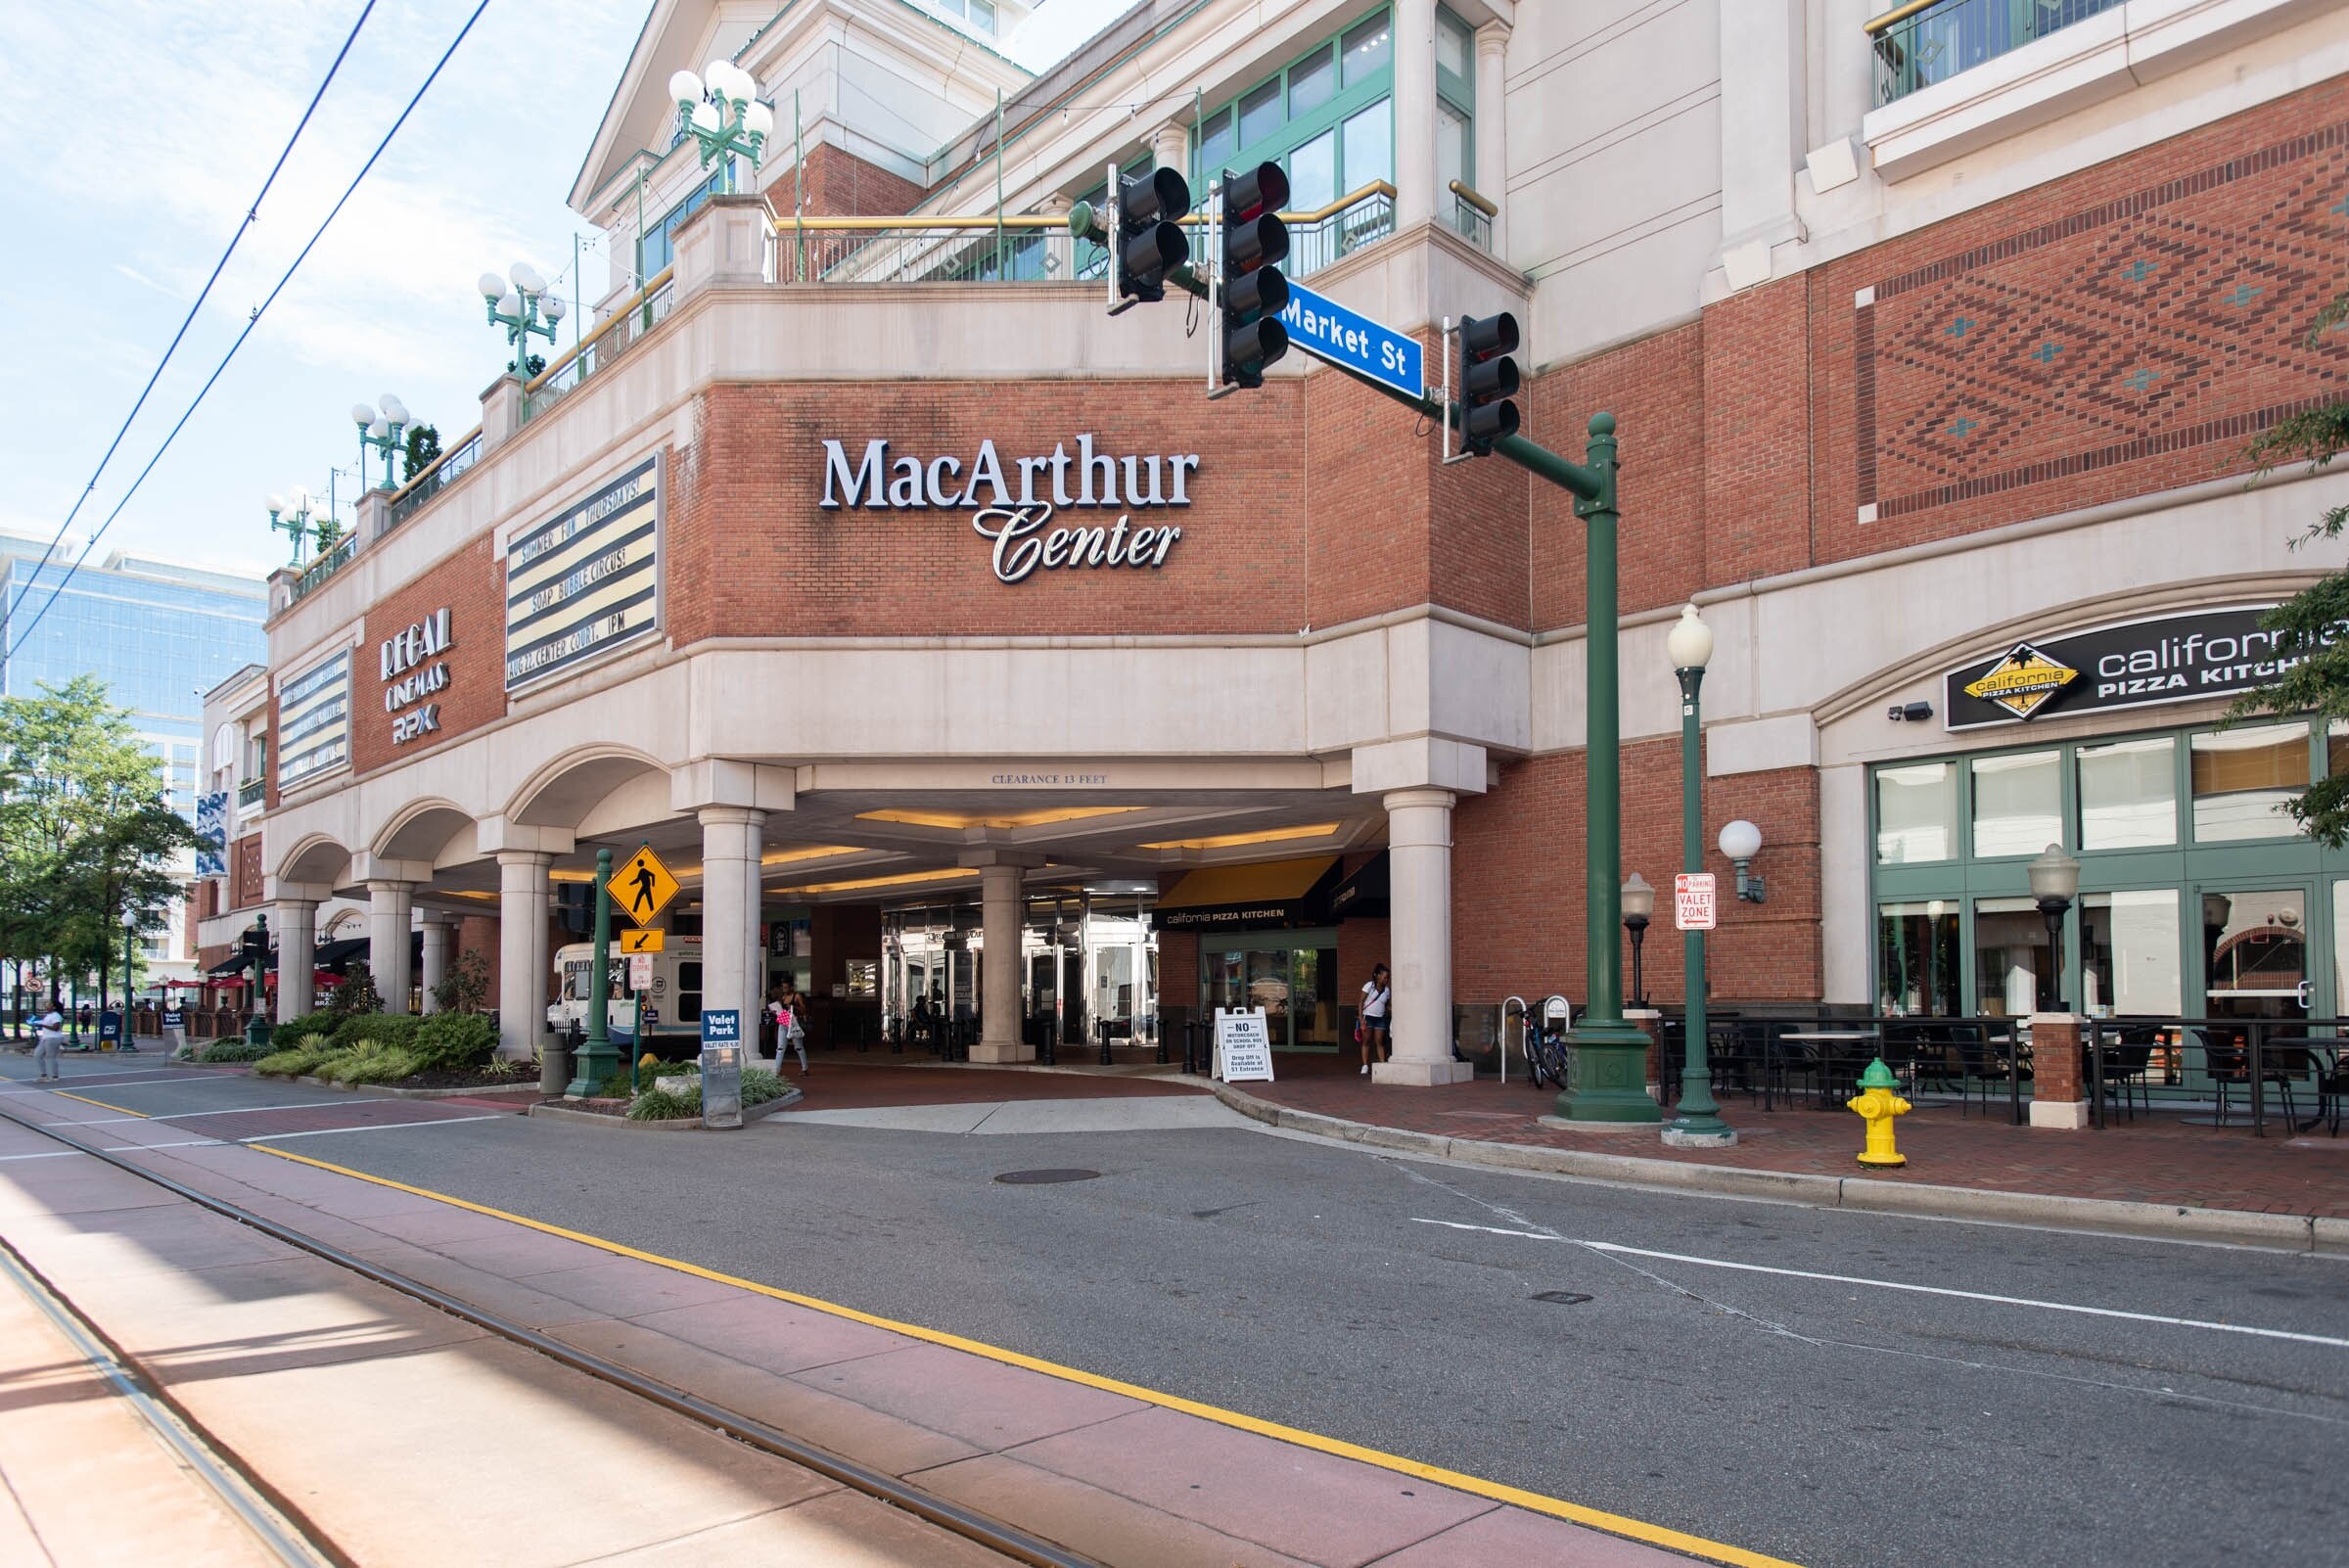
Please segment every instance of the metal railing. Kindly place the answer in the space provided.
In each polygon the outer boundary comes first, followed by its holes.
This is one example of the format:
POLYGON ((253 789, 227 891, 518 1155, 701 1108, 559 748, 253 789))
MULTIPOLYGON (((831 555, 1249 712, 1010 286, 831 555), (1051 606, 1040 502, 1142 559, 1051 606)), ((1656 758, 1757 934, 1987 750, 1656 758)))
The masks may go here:
POLYGON ((411 479, 391 500, 389 508, 389 525, 397 527, 478 462, 482 454, 482 430, 478 428, 411 479))
POLYGON ((2311 1019, 2199 1018, 2146 1015, 2096 1018, 2086 1028, 2089 1084, 2095 1125, 2104 1128, 2116 1114, 2133 1118, 2136 1108, 2209 1111, 2207 1123, 2217 1127, 2247 1126, 2256 1137, 2265 1135, 2271 1108, 2282 1104, 2295 1131, 2325 1120, 2337 1131, 2344 1068, 2349 1068, 2349 1039, 2340 1038, 2348 1023, 2311 1019))
POLYGON ((569 351, 531 380, 525 389, 523 417, 527 419, 540 413, 570 392, 616 363, 647 332, 667 317, 673 300, 673 267, 662 270, 569 351))
POLYGON ((1875 105, 1883 106, 2121 4, 2123 0, 1912 0, 1866 23, 1875 62, 1875 105))
POLYGON ((240 808, 253 807, 260 804, 265 796, 265 779, 257 777, 239 782, 237 789, 237 804, 240 808))
POLYGON ((290 586, 290 602, 298 602, 322 583, 356 555, 358 544, 356 532, 345 536, 314 560, 290 586))
POLYGON ((1493 248, 1493 221, 1497 212, 1497 205, 1458 180, 1449 181, 1449 189, 1453 199, 1451 222, 1454 229, 1472 244, 1490 254, 1493 248))

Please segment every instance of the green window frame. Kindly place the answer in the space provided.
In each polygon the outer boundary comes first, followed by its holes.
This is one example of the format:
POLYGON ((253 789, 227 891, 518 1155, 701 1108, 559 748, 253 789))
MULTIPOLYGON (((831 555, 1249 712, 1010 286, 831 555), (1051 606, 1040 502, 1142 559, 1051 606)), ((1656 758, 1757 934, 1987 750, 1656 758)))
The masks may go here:
MULTIPOLYGON (((1279 162, 1296 179, 1291 158, 1300 150, 1330 135, 1330 200, 1372 179, 1393 180, 1393 60, 1391 9, 1381 6, 1357 15, 1310 50, 1203 114, 1194 129, 1190 159, 1193 192, 1203 196, 1208 182, 1223 167, 1242 168, 1266 161, 1279 162), (1349 168, 1346 125, 1382 103, 1386 109, 1384 168, 1349 168), (1348 78, 1348 43, 1365 44, 1376 36, 1375 27, 1388 33, 1383 60, 1348 78)), ((1374 161, 1368 145, 1359 133, 1353 161, 1374 161)), ((1292 196, 1292 208, 1325 206, 1301 192, 1292 196)))
POLYGON ((675 232, 709 198, 722 190, 726 171, 721 167, 712 174, 636 239, 637 274, 640 281, 651 279, 673 262, 675 232))

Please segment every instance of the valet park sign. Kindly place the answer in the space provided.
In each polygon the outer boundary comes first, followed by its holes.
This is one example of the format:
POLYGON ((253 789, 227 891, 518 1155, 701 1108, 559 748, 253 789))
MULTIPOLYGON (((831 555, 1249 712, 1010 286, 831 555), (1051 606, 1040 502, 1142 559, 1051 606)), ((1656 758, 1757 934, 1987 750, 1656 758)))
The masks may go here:
POLYGON ((1198 454, 1126 454, 1098 451, 1089 433, 1045 453, 1005 458, 992 440, 982 440, 967 462, 958 455, 892 455, 888 439, 868 439, 854 457, 841 439, 822 441, 822 509, 970 510, 973 531, 990 547, 993 575, 1004 584, 1021 584, 1040 571, 1161 569, 1183 534, 1179 524, 1133 522, 1134 513, 1189 507, 1188 484, 1201 465, 1198 454), (1119 513, 1114 523, 1055 524, 1062 512, 1119 513))

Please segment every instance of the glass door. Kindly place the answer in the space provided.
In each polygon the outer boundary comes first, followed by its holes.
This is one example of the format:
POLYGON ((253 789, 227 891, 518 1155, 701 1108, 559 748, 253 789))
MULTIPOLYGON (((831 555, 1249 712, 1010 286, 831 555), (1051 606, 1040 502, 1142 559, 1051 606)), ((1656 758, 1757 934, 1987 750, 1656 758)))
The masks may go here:
POLYGON ((2304 1021, 2311 1015, 2314 999, 2308 921, 2313 890, 2308 884, 2202 884, 2197 886, 2204 1016, 2219 1019, 2304 1021))

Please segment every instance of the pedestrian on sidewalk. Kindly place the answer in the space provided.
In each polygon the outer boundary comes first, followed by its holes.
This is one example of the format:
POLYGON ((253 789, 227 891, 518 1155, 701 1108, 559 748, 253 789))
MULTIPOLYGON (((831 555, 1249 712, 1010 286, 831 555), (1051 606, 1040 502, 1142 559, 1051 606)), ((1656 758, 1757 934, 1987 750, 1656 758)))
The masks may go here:
POLYGON ((776 1043, 776 1061, 779 1072, 787 1049, 796 1049, 804 1077, 808 1071, 804 1028, 800 1016, 804 1001, 790 983, 786 981, 773 1009, 776 1043))
POLYGON ((1370 979, 1362 989, 1362 1002, 1357 1034, 1362 1056, 1360 1076, 1368 1076, 1373 1062, 1386 1060, 1389 1052, 1389 1017, 1391 1002, 1390 970, 1384 962, 1375 965, 1370 979))
POLYGON ((55 1081, 60 1079, 61 1054, 66 1038, 66 1020, 54 998, 48 1012, 37 1021, 35 1042, 36 1081, 55 1081))

